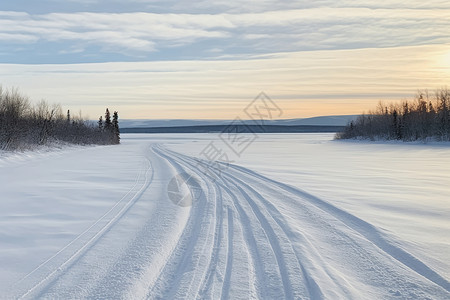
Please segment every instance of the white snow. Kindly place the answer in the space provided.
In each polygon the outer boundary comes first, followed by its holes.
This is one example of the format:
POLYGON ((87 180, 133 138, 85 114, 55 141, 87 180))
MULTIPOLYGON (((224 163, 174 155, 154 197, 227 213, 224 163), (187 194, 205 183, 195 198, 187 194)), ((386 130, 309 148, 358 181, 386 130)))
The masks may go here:
POLYGON ((120 146, 62 148, 57 150, 0 155, 0 298, 150 298, 193 298, 340 299, 450 299, 450 148, 448 144, 420 144, 349 142, 333 141, 331 134, 262 134, 239 156, 226 146, 217 134, 162 134, 146 135, 124 134, 120 146), (204 168, 204 150, 211 142, 232 160, 232 165, 218 164, 221 170, 204 168), (168 192, 168 183, 178 174, 187 173, 198 186, 187 184, 168 192), (175 205, 177 195, 191 189, 192 207, 175 205))

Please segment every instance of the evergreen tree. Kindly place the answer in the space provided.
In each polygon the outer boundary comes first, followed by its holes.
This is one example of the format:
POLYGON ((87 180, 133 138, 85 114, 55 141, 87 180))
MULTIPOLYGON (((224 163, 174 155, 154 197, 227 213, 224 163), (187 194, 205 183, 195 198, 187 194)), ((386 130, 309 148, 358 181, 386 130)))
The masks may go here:
POLYGON ((114 110, 112 123, 113 127, 113 132, 114 134, 113 139, 113 143, 115 144, 119 144, 120 142, 120 132, 118 118, 118 112, 114 110))
POLYGON ((105 117, 104 126, 105 130, 111 130, 112 125, 110 113, 108 108, 107 108, 105 113, 105 117))
POLYGON ((102 116, 100 116, 98 122, 98 128, 101 130, 103 130, 103 120, 102 116))

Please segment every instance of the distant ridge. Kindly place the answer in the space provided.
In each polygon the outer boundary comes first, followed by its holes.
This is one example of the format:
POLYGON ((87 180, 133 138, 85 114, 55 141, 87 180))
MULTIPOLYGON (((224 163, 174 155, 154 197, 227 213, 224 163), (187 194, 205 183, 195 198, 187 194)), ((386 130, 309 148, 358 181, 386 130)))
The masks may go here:
MULTIPOLYGON (((132 128, 159 128, 180 127, 211 126, 228 125, 234 121, 232 120, 200 120, 178 119, 153 120, 149 119, 123 119, 119 121, 121 129, 132 128)), ((286 119, 264 121, 264 125, 277 126, 345 126, 351 121, 356 119, 359 115, 336 115, 334 116, 321 116, 308 118, 286 119)), ((259 125, 255 121, 249 120, 244 120, 243 123, 249 125, 259 125)))
POLYGON ((189 126, 156 127, 146 127, 124 128, 120 129, 122 133, 220 133, 218 132, 243 133, 329 133, 341 131, 346 127, 342 126, 336 126, 304 125, 260 125, 244 125, 235 125, 231 126, 227 125, 211 125, 189 126))

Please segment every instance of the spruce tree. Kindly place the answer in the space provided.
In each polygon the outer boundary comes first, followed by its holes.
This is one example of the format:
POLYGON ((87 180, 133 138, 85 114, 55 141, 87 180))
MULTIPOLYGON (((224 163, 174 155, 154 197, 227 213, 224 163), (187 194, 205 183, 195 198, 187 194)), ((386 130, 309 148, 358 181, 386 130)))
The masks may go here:
POLYGON ((115 144, 119 144, 120 142, 120 132, 118 118, 118 112, 116 111, 114 111, 113 116, 113 118, 112 122, 114 135, 113 139, 113 143, 115 144))
POLYGON ((102 116, 100 116, 98 122, 98 128, 101 130, 103 130, 103 120, 102 116))
POLYGON ((110 113, 108 108, 107 107, 105 114, 105 119, 104 126, 105 130, 111 130, 111 127, 112 125, 110 113))

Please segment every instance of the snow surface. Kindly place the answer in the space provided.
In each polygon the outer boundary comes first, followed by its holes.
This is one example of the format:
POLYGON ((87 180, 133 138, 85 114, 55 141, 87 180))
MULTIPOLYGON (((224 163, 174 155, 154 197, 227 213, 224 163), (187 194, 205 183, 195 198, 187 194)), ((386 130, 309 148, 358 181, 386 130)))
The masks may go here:
POLYGON ((250 299, 450 299, 450 148, 448 144, 426 144, 376 143, 332 141, 331 134, 261 134, 238 156, 215 134, 124 134, 120 146, 63 148, 52 151, 0 155, 0 298, 47 299, 113 298, 154 299, 250 299), (198 185, 189 185, 192 206, 176 205, 173 196, 186 190, 172 191, 170 182, 180 183, 178 174, 189 174, 198 185), (212 144, 231 160, 231 164, 215 164, 205 171, 205 154, 212 144))

